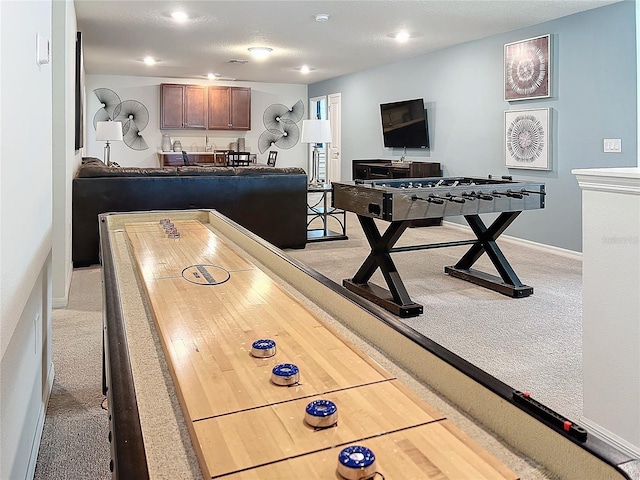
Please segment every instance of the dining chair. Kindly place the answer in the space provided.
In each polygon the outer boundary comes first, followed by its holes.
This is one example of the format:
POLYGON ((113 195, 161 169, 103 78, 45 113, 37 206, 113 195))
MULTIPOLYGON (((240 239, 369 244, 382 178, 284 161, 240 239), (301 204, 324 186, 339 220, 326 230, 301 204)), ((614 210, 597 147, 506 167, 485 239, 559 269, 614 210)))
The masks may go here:
POLYGON ((278 152, 276 151, 269 151, 269 153, 267 163, 268 166, 275 167, 276 163, 276 160, 278 152))
POLYGON ((213 162, 215 166, 225 166, 227 165, 228 157, 228 152, 225 150, 214 150, 213 155, 213 162))
POLYGON ((228 152, 227 157, 227 166, 249 166, 251 162, 250 161, 250 152, 228 152))

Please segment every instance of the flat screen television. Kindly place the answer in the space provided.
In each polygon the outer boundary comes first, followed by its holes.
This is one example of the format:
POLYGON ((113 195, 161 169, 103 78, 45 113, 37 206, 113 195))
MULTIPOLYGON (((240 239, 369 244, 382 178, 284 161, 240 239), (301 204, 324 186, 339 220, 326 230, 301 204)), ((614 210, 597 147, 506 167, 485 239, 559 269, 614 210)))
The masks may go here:
POLYGON ((423 99, 414 99, 390 103, 381 104, 380 106, 384 145, 386 147, 411 148, 429 148, 429 140, 427 120, 423 99))

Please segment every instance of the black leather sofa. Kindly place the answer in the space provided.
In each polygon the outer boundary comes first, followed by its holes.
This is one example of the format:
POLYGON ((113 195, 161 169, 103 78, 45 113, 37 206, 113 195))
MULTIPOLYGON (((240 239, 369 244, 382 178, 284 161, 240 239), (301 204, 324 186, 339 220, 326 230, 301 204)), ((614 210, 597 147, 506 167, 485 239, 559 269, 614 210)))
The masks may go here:
POLYGON ((282 248, 304 248, 306 241, 307 174, 300 167, 278 168, 260 165, 245 167, 208 167, 190 166, 153 168, 131 167, 108 167, 98 159, 85 158, 73 182, 72 189, 72 260, 75 268, 100 263, 99 252, 99 215, 108 212, 199 209, 214 209, 276 246, 282 248))

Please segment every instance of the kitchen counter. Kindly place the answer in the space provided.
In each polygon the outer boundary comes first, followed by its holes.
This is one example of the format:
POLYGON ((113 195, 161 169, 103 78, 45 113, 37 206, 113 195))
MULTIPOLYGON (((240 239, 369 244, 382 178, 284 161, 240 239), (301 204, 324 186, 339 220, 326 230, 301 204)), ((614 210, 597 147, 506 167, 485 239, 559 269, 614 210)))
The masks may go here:
MULTIPOLYGON (((226 165, 226 154, 227 150, 216 150, 214 151, 186 151, 190 164, 203 164, 203 163, 222 166, 226 165)), ((160 166, 178 166, 185 165, 181 151, 177 152, 171 151, 167 152, 161 151, 157 151, 160 166)))
MULTIPOLYGON (((187 151, 185 152, 189 155, 211 155, 223 153, 227 152, 224 150, 216 150, 215 152, 213 151, 187 151)), ((182 154, 182 151, 175 152, 173 151, 157 151, 158 156, 159 155, 167 155, 182 154)))

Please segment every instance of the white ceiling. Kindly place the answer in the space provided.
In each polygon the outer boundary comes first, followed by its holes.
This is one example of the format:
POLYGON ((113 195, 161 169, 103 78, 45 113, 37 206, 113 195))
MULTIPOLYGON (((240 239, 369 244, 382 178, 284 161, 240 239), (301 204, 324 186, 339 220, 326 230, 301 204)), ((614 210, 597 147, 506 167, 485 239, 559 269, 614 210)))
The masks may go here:
POLYGON ((621 0, 421 0, 264 1, 151 1, 75 0, 78 28, 82 33, 86 73, 188 78, 204 78, 210 72, 219 74, 224 78, 245 81, 308 84, 411 57, 613 3, 621 0), (272 56, 262 61, 253 60, 246 49, 251 46, 267 46, 273 48, 272 56), (184 24, 177 24, 169 14, 176 9, 184 10, 191 17, 184 24), (403 45, 395 41, 394 36, 399 29, 406 29, 412 37, 403 45), (315 22, 318 12, 331 15, 327 22, 315 22), (160 60, 150 67, 142 61, 148 55, 160 60), (297 71, 305 63, 312 69, 306 76, 297 71), (229 60, 248 60, 247 64, 231 64, 229 60))

